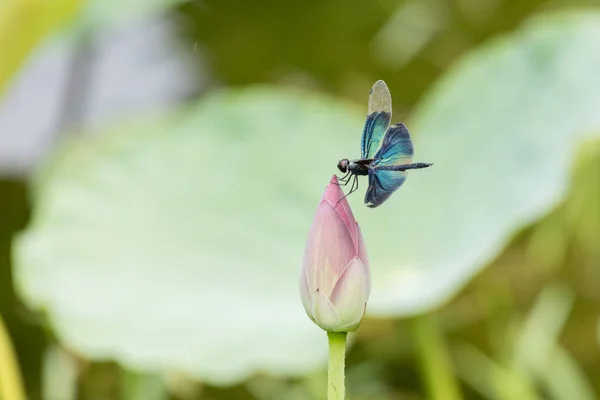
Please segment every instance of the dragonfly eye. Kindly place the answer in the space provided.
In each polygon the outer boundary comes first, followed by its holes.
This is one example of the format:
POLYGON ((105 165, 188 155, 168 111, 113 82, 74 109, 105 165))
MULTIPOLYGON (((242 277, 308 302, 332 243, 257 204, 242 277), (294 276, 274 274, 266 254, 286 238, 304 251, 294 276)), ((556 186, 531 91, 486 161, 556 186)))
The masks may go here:
POLYGON ((339 170, 343 173, 346 173, 348 169, 348 161, 347 159, 343 159, 339 161, 337 166, 339 170))

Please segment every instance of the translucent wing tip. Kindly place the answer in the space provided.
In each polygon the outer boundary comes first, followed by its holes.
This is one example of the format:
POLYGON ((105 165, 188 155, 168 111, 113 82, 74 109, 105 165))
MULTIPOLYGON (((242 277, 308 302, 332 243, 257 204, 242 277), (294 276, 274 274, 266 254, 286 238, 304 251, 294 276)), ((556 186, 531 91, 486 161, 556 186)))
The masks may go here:
POLYGON ((388 91, 389 93, 389 90, 386 84, 383 80, 379 80, 375 82, 371 89, 370 94, 374 94, 372 93, 377 90, 388 91))
POLYGON ((371 89, 370 93, 369 104, 369 114, 375 112, 379 112, 383 111, 391 114, 392 109, 391 104, 391 95, 389 90, 386 84, 383 80, 379 80, 374 83, 371 89))

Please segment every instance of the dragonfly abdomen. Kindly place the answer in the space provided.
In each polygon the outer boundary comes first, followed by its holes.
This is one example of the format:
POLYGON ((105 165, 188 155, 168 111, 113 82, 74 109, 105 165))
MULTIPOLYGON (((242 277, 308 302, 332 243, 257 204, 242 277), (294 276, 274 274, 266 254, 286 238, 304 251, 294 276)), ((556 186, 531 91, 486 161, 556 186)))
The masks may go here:
POLYGON ((404 171, 412 169, 419 169, 426 168, 434 164, 430 163, 412 163, 411 164, 395 165, 391 165, 377 166, 374 168, 378 170, 399 171, 404 171))

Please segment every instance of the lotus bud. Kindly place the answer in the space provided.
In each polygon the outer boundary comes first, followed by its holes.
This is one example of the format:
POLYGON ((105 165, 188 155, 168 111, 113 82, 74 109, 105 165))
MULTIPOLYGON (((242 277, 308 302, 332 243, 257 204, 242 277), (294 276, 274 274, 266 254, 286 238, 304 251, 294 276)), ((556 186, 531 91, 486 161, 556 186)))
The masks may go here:
POLYGON ((333 175, 318 206, 308 238, 304 255, 300 280, 300 294, 303 305, 310 319, 324 330, 330 332, 351 332, 358 328, 364 316, 371 285, 370 271, 362 234, 336 177, 333 175))

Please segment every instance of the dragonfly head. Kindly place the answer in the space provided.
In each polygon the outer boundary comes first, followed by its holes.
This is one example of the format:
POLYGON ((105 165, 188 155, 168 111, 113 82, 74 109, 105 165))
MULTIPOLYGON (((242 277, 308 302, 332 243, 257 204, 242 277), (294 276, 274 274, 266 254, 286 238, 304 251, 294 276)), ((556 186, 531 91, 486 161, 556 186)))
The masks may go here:
POLYGON ((343 173, 347 173, 348 169, 349 161, 348 159, 343 159, 339 161, 337 165, 338 169, 343 173))

